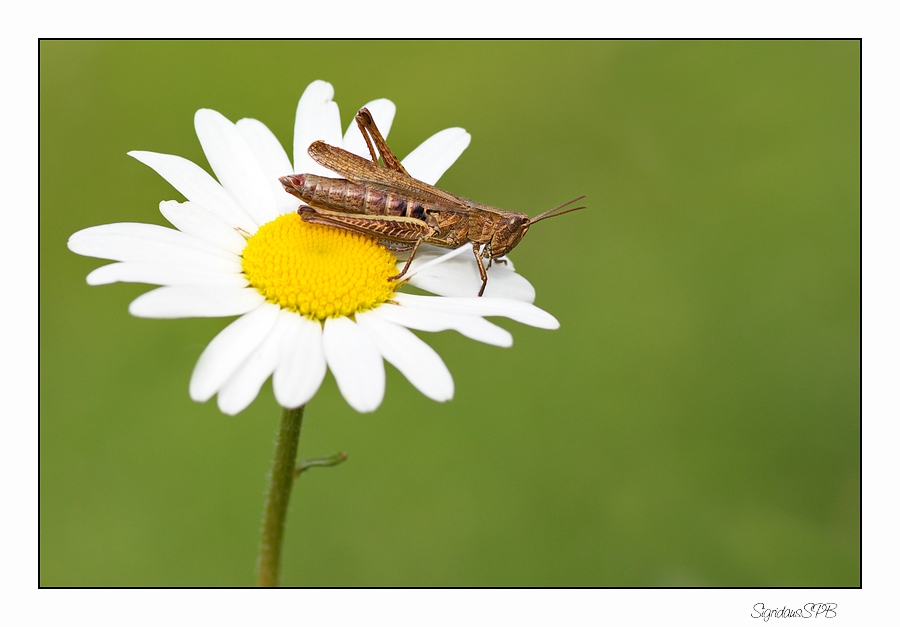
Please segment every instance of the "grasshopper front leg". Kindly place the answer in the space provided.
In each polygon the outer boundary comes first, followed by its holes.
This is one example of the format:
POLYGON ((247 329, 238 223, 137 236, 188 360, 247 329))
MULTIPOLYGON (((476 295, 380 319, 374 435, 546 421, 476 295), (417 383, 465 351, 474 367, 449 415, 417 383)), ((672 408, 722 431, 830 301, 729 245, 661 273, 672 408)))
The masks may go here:
POLYGON ((481 255, 479 253, 479 243, 473 243, 473 248, 474 254, 482 280, 482 285, 477 296, 481 298, 485 290, 488 278, 486 270, 483 263, 481 255))

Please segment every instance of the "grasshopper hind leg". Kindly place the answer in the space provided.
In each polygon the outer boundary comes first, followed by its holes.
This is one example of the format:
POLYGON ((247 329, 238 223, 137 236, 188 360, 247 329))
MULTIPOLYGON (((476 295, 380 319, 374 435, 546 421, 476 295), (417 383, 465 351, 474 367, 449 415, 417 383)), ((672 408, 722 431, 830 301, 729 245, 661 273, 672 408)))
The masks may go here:
POLYGON ((394 242, 385 240, 381 240, 378 242, 388 250, 392 252, 404 252, 412 250, 416 244, 410 244, 398 242, 394 242))
POLYGON ((378 164, 378 156, 375 150, 376 147, 386 167, 407 176, 410 176, 401 163, 388 146, 384 138, 377 127, 371 114, 367 108, 362 108, 358 112, 355 118, 358 126, 365 140, 371 156, 374 163, 378 164), (373 148, 373 141, 375 145, 373 148))
POLYGON ((398 274, 388 278, 389 281, 396 281, 403 277, 407 272, 416 253, 423 240, 419 239, 412 246, 411 252, 409 257, 406 262, 402 271, 398 274))

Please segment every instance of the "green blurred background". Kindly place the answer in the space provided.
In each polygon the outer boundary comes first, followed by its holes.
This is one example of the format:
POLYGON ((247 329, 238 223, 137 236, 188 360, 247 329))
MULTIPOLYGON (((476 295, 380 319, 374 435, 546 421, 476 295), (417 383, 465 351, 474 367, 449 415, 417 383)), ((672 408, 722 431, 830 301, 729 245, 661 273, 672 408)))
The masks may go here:
POLYGON ((422 335, 443 357, 456 381, 456 397, 444 405, 427 400, 389 365, 385 402, 374 415, 358 415, 343 401, 330 374, 306 412, 300 456, 349 452, 344 466, 308 472, 295 486, 286 536, 283 585, 314 586, 859 586, 860 578, 860 52, 859 42, 43 42, 40 46, 40 583, 45 586, 252 586, 264 495, 279 413, 268 382, 253 405, 234 418, 188 399, 188 380, 199 354, 227 319, 151 320, 131 318, 126 305, 149 286, 125 284, 88 288, 84 276, 102 261, 73 255, 65 246, 68 235, 86 226, 123 221, 163 223, 158 201, 182 198, 157 174, 124 154, 133 148, 182 155, 209 169, 192 127, 195 109, 212 107, 230 118, 257 117, 290 147, 296 102, 309 81, 322 78, 334 84, 345 129, 357 107, 374 98, 390 97, 399 107, 389 143, 401 157, 439 129, 462 125, 474 140, 439 186, 482 202, 534 214, 583 193, 590 210, 536 226, 513 254, 517 269, 537 287, 537 304, 561 320, 557 332, 498 321, 516 337, 510 350, 483 345, 450 332, 422 335))

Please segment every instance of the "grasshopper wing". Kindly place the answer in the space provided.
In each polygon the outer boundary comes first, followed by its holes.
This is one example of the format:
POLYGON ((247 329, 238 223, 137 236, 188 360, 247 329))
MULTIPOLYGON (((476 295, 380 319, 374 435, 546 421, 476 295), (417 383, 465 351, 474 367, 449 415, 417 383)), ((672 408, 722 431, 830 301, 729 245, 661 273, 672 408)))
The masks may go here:
POLYGON ((467 210, 468 206, 461 198, 404 174, 387 168, 343 149, 315 140, 307 150, 313 160, 351 182, 367 185, 375 185, 408 195, 427 203, 439 205, 449 209, 467 210))

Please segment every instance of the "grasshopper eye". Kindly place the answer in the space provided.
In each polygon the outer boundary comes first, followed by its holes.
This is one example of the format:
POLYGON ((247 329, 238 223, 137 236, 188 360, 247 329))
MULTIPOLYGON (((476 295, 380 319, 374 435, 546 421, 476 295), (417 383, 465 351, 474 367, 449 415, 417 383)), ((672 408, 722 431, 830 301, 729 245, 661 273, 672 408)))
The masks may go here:
POLYGON ((523 216, 515 216, 510 219, 509 226, 511 230, 517 231, 527 224, 527 219, 523 216))

